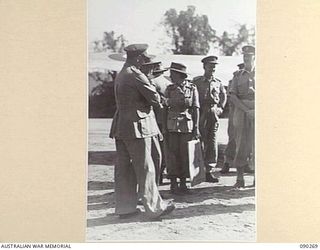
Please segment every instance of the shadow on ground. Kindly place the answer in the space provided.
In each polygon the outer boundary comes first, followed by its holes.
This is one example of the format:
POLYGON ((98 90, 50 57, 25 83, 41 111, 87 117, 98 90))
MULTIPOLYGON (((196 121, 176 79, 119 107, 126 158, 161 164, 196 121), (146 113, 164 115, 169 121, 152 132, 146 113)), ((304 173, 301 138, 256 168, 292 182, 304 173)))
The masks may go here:
MULTIPOLYGON (((199 203, 211 199, 220 199, 226 201, 233 199, 239 199, 247 197, 255 197, 255 188, 248 188, 237 190, 229 186, 214 186, 212 187, 197 188, 192 190, 192 194, 186 195, 172 195, 168 190, 163 190, 160 192, 164 199, 168 199, 172 200, 178 204, 189 203, 187 207, 175 209, 173 213, 165 217, 167 219, 177 219, 208 215, 212 215, 228 213, 241 213, 245 211, 255 211, 255 204, 249 204, 230 205, 222 204, 214 204, 190 205, 193 203, 199 203)), ((143 213, 133 218, 124 220, 120 219, 113 213, 109 213, 104 217, 96 218, 87 220, 87 226, 90 227, 114 224, 136 222, 150 222, 143 213)), ((101 195, 93 195, 88 197, 88 210, 96 210, 114 208, 115 206, 114 192, 101 195)))
POLYGON ((89 151, 88 154, 88 164, 99 165, 115 165, 116 159, 116 151, 89 151))
POLYGON ((114 182, 106 181, 107 182, 95 181, 89 181, 88 184, 88 189, 89 191, 96 190, 103 190, 114 189, 114 182))
MULTIPOLYGON (((115 165, 116 161, 116 155, 117 155, 116 151, 89 151, 88 154, 88 164, 99 165, 115 165)), ((224 158, 224 151, 226 147, 227 146, 223 144, 219 144, 218 151, 218 158, 217 167, 222 167, 224 158)))
MULTIPOLYGON (((156 221, 158 221, 187 218, 210 215, 214 215, 230 213, 242 213, 246 211, 255 211, 255 204, 226 205, 220 204, 211 204, 209 205, 198 205, 182 208, 177 208, 170 214, 156 221)), ((112 214, 107 214, 107 216, 99 218, 89 219, 87 221, 87 227, 92 227, 108 225, 112 224, 131 223, 148 223, 155 220, 148 219, 144 213, 142 213, 134 217, 126 219, 119 219, 118 215, 112 214)))

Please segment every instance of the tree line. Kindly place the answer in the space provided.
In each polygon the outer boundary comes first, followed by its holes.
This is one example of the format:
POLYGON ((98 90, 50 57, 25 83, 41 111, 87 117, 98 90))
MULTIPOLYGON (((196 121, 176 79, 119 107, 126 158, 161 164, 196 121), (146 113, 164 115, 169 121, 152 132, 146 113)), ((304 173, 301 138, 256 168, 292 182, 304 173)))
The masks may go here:
MULTIPOLYGON (((240 53, 241 47, 245 44, 250 44, 255 45, 255 28, 248 28, 246 24, 238 24, 238 28, 236 33, 230 33, 225 30, 221 36, 217 35, 216 30, 213 29, 209 22, 208 16, 196 14, 196 6, 188 6, 186 10, 177 11, 176 9, 171 8, 165 12, 162 20, 159 25, 163 27, 167 35, 170 39, 172 48, 171 50, 173 54, 196 55, 206 55, 209 51, 211 46, 215 46, 219 50, 221 55, 226 56, 232 56, 240 53)), ((123 34, 117 35, 113 30, 108 32, 104 32, 102 40, 93 41, 93 48, 95 52, 112 51, 110 52, 121 53, 128 42, 123 34)))

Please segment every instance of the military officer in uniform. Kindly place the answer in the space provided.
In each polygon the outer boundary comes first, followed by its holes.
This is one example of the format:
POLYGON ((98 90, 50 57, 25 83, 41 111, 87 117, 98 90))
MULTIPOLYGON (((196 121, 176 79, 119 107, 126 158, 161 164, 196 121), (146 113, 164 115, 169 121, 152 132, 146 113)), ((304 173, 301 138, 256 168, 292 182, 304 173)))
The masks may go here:
POLYGON ((204 72, 203 76, 194 77, 193 82, 197 87, 199 93, 200 107, 200 127, 201 139, 203 143, 204 154, 204 158, 206 166, 206 182, 218 182, 218 178, 213 173, 217 163, 218 153, 217 136, 217 132, 219 125, 219 115, 221 115, 225 106, 227 100, 226 91, 220 80, 213 76, 217 62, 218 58, 215 56, 208 56, 203 58, 201 62, 203 63, 204 72))
MULTIPOLYGON (((228 119, 228 131, 227 129, 228 137, 228 143, 224 152, 224 163, 223 167, 220 172, 220 173, 224 174, 229 172, 230 168, 231 167, 232 167, 235 154, 236 146, 235 144, 234 133, 233 119, 234 107, 233 103, 230 100, 230 91, 232 80, 229 81, 228 90, 228 101, 227 103, 229 108, 228 119)), ((244 68, 244 63, 241 63, 236 66, 238 66, 238 70, 241 70, 244 68)), ((237 74, 238 71, 233 72, 233 76, 237 74)))
POLYGON ((239 188, 245 186, 244 177, 244 172, 245 168, 250 163, 254 164, 254 135, 255 97, 255 48, 252 46, 245 46, 242 48, 244 64, 245 64, 244 69, 238 71, 234 76, 231 84, 230 93, 230 99, 234 106, 234 111, 233 122, 235 135, 236 149, 233 165, 237 168, 237 180, 234 187, 239 188))
POLYGON ((166 90, 165 96, 167 99, 167 105, 164 114, 164 134, 167 134, 168 139, 167 172, 168 172, 167 177, 171 180, 170 191, 174 194, 188 193, 189 191, 186 182, 186 178, 190 178, 188 158, 188 142, 194 138, 199 138, 200 134, 199 129, 199 105, 198 92, 195 85, 186 80, 187 76, 186 70, 186 66, 182 64, 172 62, 170 69, 170 77, 173 84, 168 86, 166 90), (181 179, 178 186, 177 178, 181 179))
MULTIPOLYGON (((147 76, 152 85, 154 85, 159 95, 163 99, 165 91, 167 87, 171 82, 163 76, 163 73, 168 70, 163 68, 160 61, 152 61, 150 57, 141 67, 141 71, 147 76)), ((153 142, 152 145, 152 156, 155 164, 156 174, 156 180, 157 184, 162 184, 163 176, 163 172, 165 168, 165 156, 164 149, 165 139, 163 135, 159 139, 160 144, 153 142)), ((155 107, 154 110, 156 118, 157 123, 160 130, 162 130, 163 118, 163 107, 161 106, 159 107, 155 107)))
POLYGON ((170 213, 174 208, 174 204, 167 204, 162 200, 157 187, 155 179, 155 166, 151 154, 152 140, 159 135, 159 129, 156 122, 153 107, 160 106, 160 98, 155 89, 147 78, 139 69, 146 59, 146 52, 148 45, 144 44, 132 44, 124 48, 127 54, 127 59, 123 67, 115 79, 115 96, 117 109, 112 122, 110 137, 116 139, 117 163, 115 167, 115 190, 116 204, 115 213, 122 218, 130 217, 137 214, 137 204, 138 198, 141 198, 148 217, 155 218, 170 213))
MULTIPOLYGON (((157 91, 163 99, 161 100, 164 100, 164 95, 167 88, 170 84, 172 84, 163 74, 164 72, 168 70, 168 68, 163 68, 161 62, 157 62, 154 66, 153 68, 153 72, 152 73, 153 77, 151 81, 155 86, 157 91)), ((159 184, 163 184, 163 175, 166 168, 167 156, 168 155, 167 150, 167 146, 168 142, 167 135, 163 135, 163 139, 160 143, 162 155, 162 160, 159 175, 159 184)), ((164 108, 156 108, 155 110, 157 122, 160 129, 163 130, 163 122, 164 124, 163 116, 164 108)))

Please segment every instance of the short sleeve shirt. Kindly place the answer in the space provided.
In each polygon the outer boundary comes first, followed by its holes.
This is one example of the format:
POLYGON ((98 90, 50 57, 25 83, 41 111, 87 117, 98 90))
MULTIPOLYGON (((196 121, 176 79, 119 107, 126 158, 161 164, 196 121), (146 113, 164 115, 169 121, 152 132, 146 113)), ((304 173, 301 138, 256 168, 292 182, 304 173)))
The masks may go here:
POLYGON ((220 102, 220 95, 226 93, 226 91, 224 87, 219 79, 213 77, 209 79, 208 79, 204 76, 200 76, 193 79, 193 82, 197 87, 199 94, 200 107, 210 104, 219 104, 220 102))

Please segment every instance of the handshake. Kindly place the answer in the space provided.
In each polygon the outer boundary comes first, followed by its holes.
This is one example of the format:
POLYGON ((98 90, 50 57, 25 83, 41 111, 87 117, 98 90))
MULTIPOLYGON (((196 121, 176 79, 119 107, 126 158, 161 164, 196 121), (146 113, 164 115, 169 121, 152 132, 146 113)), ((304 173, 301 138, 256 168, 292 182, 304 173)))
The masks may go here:
POLYGON ((223 109, 219 107, 215 107, 213 108, 216 115, 219 116, 223 113, 223 109))

